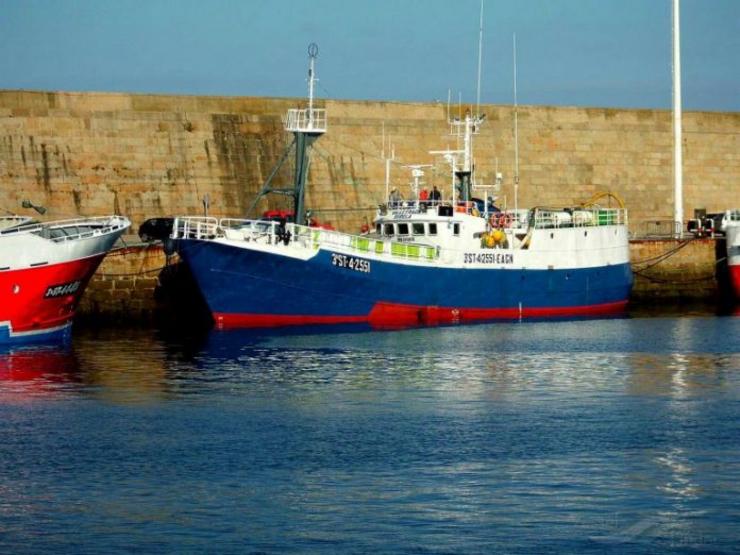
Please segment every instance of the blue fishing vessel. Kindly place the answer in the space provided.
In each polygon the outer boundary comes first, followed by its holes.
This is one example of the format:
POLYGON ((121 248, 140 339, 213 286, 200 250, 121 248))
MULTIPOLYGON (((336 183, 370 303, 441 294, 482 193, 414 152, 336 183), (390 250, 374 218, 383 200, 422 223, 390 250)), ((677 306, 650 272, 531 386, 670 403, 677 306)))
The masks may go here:
MULTIPOLYGON (((326 110, 313 107, 315 47, 310 48, 309 108, 288 110, 285 129, 293 134, 296 154, 294 188, 280 191, 267 182, 259 196, 276 191, 293 197, 292 218, 275 220, 202 217, 175 217, 170 238, 175 250, 190 268, 218 328, 363 323, 378 327, 469 323, 474 321, 614 315, 624 311, 632 285, 626 211, 623 207, 604 207, 593 202, 566 208, 497 209, 488 195, 489 189, 477 182, 473 162, 473 141, 486 117, 470 114, 450 121, 452 132, 458 139, 458 149, 433 152, 448 162, 451 174, 449 190, 406 201, 390 196, 390 200, 379 207, 373 227, 367 234, 356 235, 309 225, 303 201, 311 144, 327 130, 326 110)), ((415 166, 413 188, 417 192, 424 171, 415 166)))

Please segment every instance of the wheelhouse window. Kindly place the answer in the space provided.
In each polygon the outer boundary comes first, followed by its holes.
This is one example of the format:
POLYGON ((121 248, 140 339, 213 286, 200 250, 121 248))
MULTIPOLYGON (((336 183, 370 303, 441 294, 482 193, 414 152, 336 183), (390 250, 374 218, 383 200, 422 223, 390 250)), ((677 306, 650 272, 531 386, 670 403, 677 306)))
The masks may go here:
POLYGON ((384 226, 384 235, 389 236, 393 236, 394 234, 394 225, 391 223, 386 223, 384 226))
POLYGON ((429 223, 429 232, 428 230, 429 235, 437 235, 437 224, 435 223, 429 223))
POLYGON ((380 223, 376 224, 376 233, 379 235, 383 234, 382 233, 382 227, 380 223))
POLYGON ((408 235, 409 233, 409 228, 407 223, 402 223, 398 224, 398 234, 399 236, 408 235))
POLYGON ((422 223, 413 223, 412 225, 412 229, 413 235, 424 235, 424 224, 422 223))

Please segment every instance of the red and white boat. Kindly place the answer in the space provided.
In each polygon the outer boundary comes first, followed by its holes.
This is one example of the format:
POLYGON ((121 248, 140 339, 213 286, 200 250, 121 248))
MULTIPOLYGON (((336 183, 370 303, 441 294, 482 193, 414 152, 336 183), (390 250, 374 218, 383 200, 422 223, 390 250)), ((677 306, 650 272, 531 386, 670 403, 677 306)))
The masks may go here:
POLYGON ((95 217, 39 223, 22 216, 0 217, 0 345, 23 343, 54 342, 67 340, 70 336, 72 322, 76 307, 88 282, 105 256, 131 223, 127 218, 120 216, 95 217))
POLYGON ((725 215, 722 222, 722 227, 726 235, 727 257, 730 279, 736 300, 740 301, 740 210, 728 210, 725 215))

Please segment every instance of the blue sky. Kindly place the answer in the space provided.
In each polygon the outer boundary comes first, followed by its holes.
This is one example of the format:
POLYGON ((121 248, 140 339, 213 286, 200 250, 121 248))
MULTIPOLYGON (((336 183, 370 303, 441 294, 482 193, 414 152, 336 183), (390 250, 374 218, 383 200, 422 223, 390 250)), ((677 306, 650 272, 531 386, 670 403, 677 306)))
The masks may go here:
MULTIPOLYGON (((475 101, 477 63, 479 0, 137 0, 3 0, 0 4, 0 89, 22 89, 296 97, 304 95, 308 42, 316 41, 320 48, 317 71, 320 81, 318 92, 321 97, 413 101, 446 100, 448 88, 468 102, 475 101)), ((512 33, 517 33, 519 102, 523 104, 663 108, 671 106, 671 0, 485 0, 482 102, 512 103, 512 33)), ((681 0, 684 109, 740 111, 740 0, 681 0)))

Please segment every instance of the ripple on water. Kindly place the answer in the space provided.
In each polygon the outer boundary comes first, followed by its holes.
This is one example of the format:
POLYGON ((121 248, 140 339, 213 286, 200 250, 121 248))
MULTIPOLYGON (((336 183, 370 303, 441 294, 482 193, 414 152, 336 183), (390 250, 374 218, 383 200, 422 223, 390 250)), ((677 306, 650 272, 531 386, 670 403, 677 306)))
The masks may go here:
POLYGON ((738 320, 729 318, 655 318, 647 319, 493 325, 365 333, 300 334, 226 333, 175 339, 152 331, 80 330, 70 350, 24 350, 0 354, 0 458, 6 471, 0 474, 0 551, 25 546, 31 552, 131 551, 396 552, 669 552, 732 551, 740 531, 739 383, 738 320))

